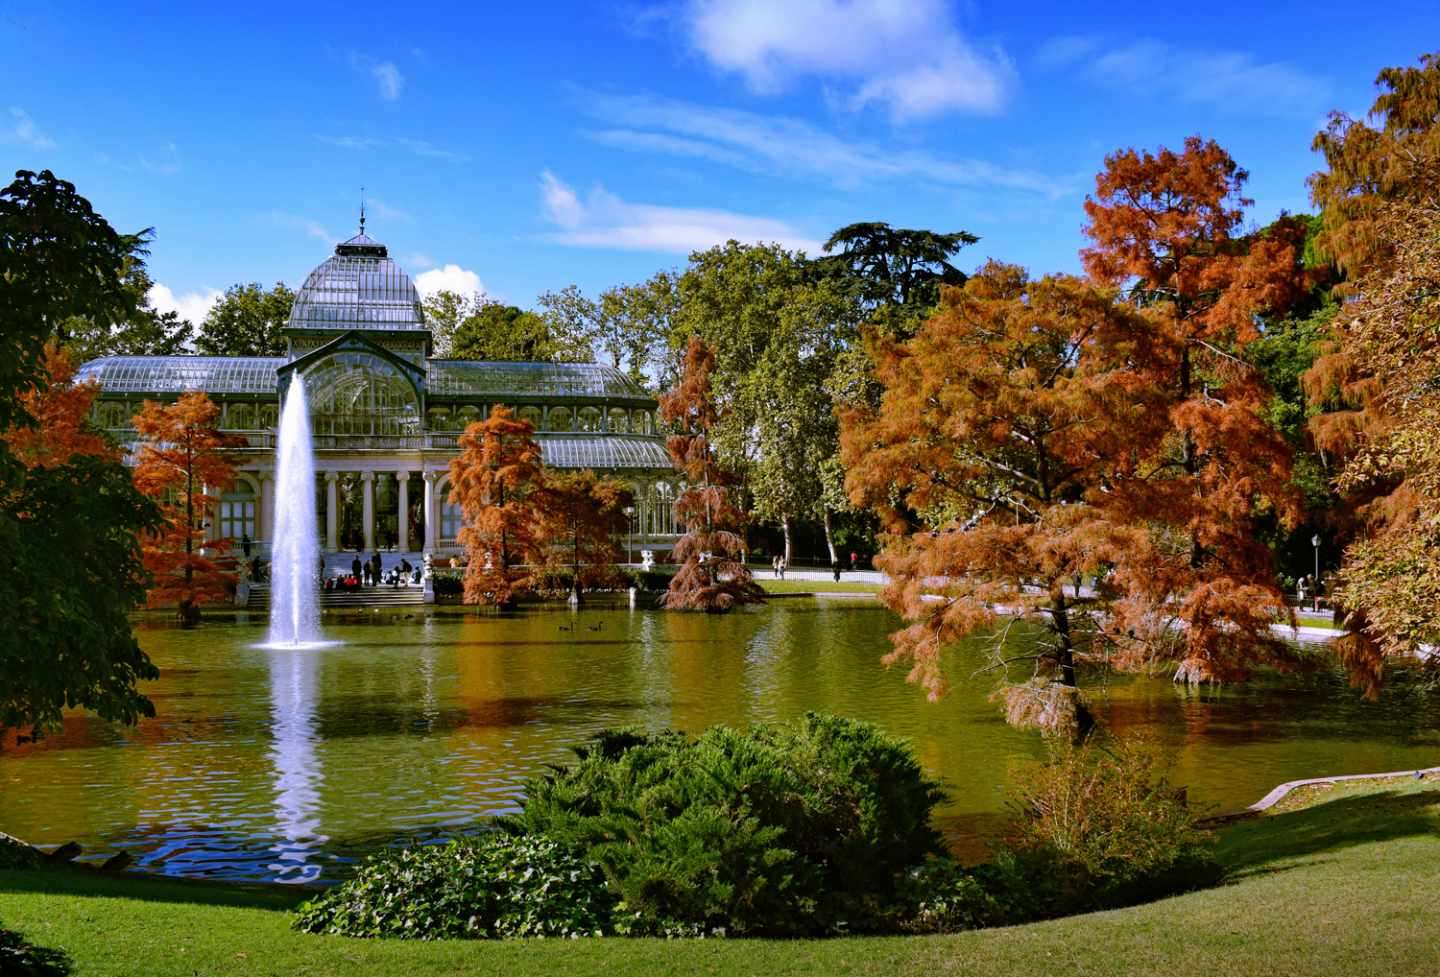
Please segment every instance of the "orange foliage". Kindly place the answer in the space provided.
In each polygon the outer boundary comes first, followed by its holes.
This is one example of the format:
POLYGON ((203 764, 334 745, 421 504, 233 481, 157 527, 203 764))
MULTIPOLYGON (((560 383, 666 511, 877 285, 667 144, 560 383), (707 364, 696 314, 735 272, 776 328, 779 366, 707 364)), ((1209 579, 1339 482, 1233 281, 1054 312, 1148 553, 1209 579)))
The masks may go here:
POLYGON ((34 420, 34 426, 12 428, 3 434, 16 458, 28 468, 53 467, 65 464, 74 455, 86 455, 119 460, 119 449, 89 424, 89 413, 99 392, 99 384, 92 382, 75 383, 76 366, 69 354, 54 341, 46 345, 43 356, 43 369, 49 380, 43 388, 32 387, 19 398, 24 413, 34 420))
POLYGON ((663 419, 681 430, 667 439, 667 448, 689 483, 674 503, 676 518, 687 530, 675 547, 673 556, 681 564, 661 602, 668 608, 725 611, 737 603, 763 603, 763 592, 741 560, 744 544, 741 534, 747 518, 733 501, 729 475, 718 468, 708 437, 721 417, 710 391, 715 355, 698 336, 692 336, 688 345, 684 370, 675 388, 660 398, 663 419))
POLYGON ((577 598, 583 590, 619 586, 623 578, 614 568, 620 556, 615 537, 626 530, 625 508, 634 501, 630 489, 621 481, 599 478, 590 470, 566 472, 545 470, 543 489, 536 494, 536 535, 547 565, 567 567, 572 575, 572 594, 577 598))
POLYGON ((459 440, 461 454, 450 461, 450 501, 461 506, 464 521, 458 539, 468 552, 464 599, 468 603, 510 606, 521 593, 534 589, 533 567, 544 556, 536 530, 534 495, 543 485, 539 445, 534 439, 534 425, 515 419, 509 407, 496 405, 486 420, 470 424, 459 440))
POLYGON ((133 476, 136 489, 160 502, 166 518, 163 529, 142 539, 142 561, 155 580, 146 597, 150 606, 177 605, 181 619, 188 624, 197 621, 201 604, 227 600, 235 577, 208 554, 224 554, 232 540, 207 537, 209 516, 220 499, 206 491, 230 485, 236 471, 228 450, 236 443, 216 428, 219 409, 204 392, 191 391, 171 405, 147 400, 134 425, 141 440, 133 476))

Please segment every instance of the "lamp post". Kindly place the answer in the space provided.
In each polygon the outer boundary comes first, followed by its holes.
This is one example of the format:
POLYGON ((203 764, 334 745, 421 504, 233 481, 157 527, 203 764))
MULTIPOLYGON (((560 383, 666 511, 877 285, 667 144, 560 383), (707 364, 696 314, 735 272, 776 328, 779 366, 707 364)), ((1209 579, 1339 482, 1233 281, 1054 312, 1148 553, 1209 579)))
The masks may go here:
POLYGON ((632 520, 635 509, 633 505, 627 506, 623 510, 627 520, 626 545, 626 560, 627 566, 633 563, 632 540, 632 531, 633 525, 632 520))
POLYGON ((1314 548, 1314 575, 1312 583, 1314 610, 1318 612, 1319 608, 1319 588, 1320 584, 1319 569, 1319 549, 1321 540, 1318 533, 1312 536, 1312 545, 1314 548))

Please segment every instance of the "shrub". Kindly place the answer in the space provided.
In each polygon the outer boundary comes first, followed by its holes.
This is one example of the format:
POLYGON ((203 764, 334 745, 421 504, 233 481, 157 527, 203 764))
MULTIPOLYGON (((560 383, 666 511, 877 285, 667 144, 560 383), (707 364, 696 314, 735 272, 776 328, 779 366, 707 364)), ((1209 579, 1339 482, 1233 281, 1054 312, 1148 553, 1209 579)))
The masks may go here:
POLYGON ((615 899, 607 890, 604 876, 597 866, 551 839, 491 832, 483 836, 377 855, 366 860, 353 878, 300 905, 294 926, 308 932, 355 936, 424 939, 454 938, 573 937, 611 932, 615 899))
POLYGON ((70 960, 63 951, 38 947, 30 943, 20 934, 0 927, 0 975, 7 977, 64 977, 71 972, 70 960))
POLYGON ((1104 748, 1089 744, 1060 746, 1017 790, 1019 813, 1004 849, 983 874, 997 898, 1012 916, 1030 906, 1029 916, 1047 916, 1127 905, 1213 884, 1224 874, 1213 856, 1213 840, 1196 827, 1197 816, 1187 805, 1184 791, 1167 784, 1156 750, 1123 742, 1104 748))
POLYGON ((675 732, 605 731, 577 750, 578 763, 529 784, 524 812, 508 822, 512 830, 544 834, 572 845, 601 865, 638 931, 669 931, 677 925, 708 933, 794 935, 883 930, 889 927, 908 872, 940 849, 939 837, 930 824, 930 812, 941 797, 936 784, 924 777, 908 746, 868 725, 836 717, 809 714, 793 722, 738 730, 715 726, 692 741, 675 732))
POLYGON ((974 875, 965 871, 953 858, 943 856, 931 859, 907 872, 901 891, 895 927, 904 932, 924 934, 947 933, 1002 924, 1008 920, 1001 906, 974 875))
POLYGON ((464 593, 464 577, 459 573, 451 572, 447 573, 435 572, 432 576, 432 588, 437 597, 459 596, 464 593))

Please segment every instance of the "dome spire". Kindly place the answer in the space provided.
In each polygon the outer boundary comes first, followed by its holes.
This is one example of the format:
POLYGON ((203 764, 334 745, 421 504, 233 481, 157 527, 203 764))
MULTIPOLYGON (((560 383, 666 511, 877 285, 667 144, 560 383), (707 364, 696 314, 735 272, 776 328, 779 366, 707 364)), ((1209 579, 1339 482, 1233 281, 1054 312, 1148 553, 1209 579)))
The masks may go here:
POLYGON ((360 206, 359 229, 359 234, 364 235, 365 231, 365 191, 362 185, 360 196, 360 206))

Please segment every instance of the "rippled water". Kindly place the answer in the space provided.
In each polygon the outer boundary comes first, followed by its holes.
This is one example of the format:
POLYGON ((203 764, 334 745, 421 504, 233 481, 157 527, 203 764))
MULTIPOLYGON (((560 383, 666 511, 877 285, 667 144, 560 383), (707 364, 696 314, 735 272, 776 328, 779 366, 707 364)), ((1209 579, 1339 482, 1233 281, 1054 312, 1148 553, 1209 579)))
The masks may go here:
MULTIPOLYGON (((158 717, 128 730, 77 714, 51 740, 0 752, 0 829, 43 845, 79 840, 91 859, 128 849, 142 869, 181 875, 293 881, 333 880, 358 855, 381 846, 476 828, 486 816, 516 810, 525 779, 568 757, 567 747, 605 725, 637 723, 696 731, 708 725, 786 718, 814 709, 866 719, 911 740, 921 761, 951 791, 941 822, 956 843, 974 849, 996 830, 1004 811, 1005 783, 1014 766, 1040 753, 1036 736, 1005 727, 988 698, 993 679, 971 675, 980 655, 958 652, 953 660, 954 695, 937 705, 878 663, 896 619, 868 602, 789 600, 718 616, 613 608, 533 611, 506 618, 446 615, 325 622, 325 635, 343 643, 311 652, 264 650, 264 622, 210 623, 194 631, 148 628, 140 639, 163 673, 148 689, 158 717)), ((1440 700, 1399 674, 1380 702, 1365 702, 1329 673, 1194 694, 1157 679, 1110 679, 1100 700, 1102 717, 1113 727, 1148 732, 1173 749, 1175 777, 1199 804, 1223 810, 1251 803, 1277 782, 1302 777, 1440 764, 1440 700)))

